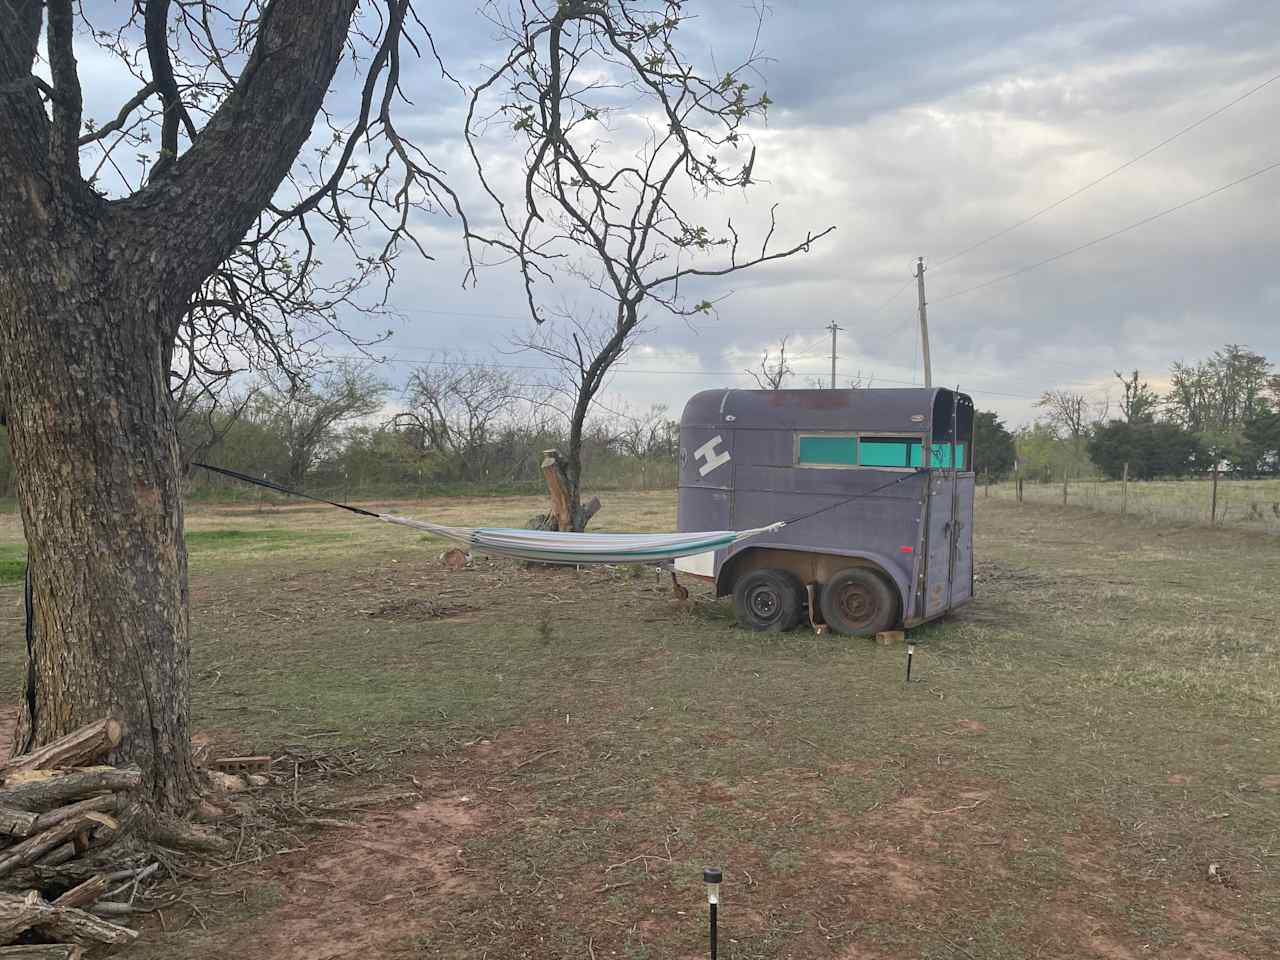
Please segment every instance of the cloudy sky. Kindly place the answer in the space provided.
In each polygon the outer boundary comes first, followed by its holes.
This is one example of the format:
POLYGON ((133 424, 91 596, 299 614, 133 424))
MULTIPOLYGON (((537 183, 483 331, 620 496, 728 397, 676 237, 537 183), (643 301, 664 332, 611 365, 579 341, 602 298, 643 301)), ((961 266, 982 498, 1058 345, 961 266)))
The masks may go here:
MULTIPOLYGON (((916 255, 926 257, 935 383, 958 384, 1015 425, 1034 417, 1033 398, 1052 386, 1115 396, 1113 369, 1139 369, 1157 384, 1172 361, 1198 359, 1228 341, 1280 358, 1279 168, 1135 229, 1009 279, 977 287, 1098 238, 1280 162, 1280 79, 1083 193, 1009 233, 955 256, 1071 193, 1280 73, 1280 5, 1256 0, 1145 0, 1126 2, 1003 0, 896 3, 772 0, 761 38, 771 110, 768 127, 755 131, 757 187, 714 202, 708 219, 752 220, 778 202, 780 230, 789 237, 834 224, 838 231, 807 255, 706 289, 711 298, 730 293, 714 317, 695 325, 653 314, 649 333, 610 384, 610 405, 680 404, 699 388, 750 384, 741 370, 786 336, 800 384, 829 372, 827 324, 840 324, 840 377, 862 376, 884 386, 920 381, 913 266, 916 255)), ((401 379, 410 362, 441 350, 507 363, 537 363, 509 356, 509 341, 528 327, 520 286, 509 267, 483 270, 477 288, 462 290, 460 244, 454 226, 434 219, 420 228, 437 261, 404 265, 393 298, 395 335, 385 350, 392 378, 401 379)), ((475 217, 487 217, 460 146, 464 98, 425 63, 407 75, 415 106, 405 121, 448 173, 475 217)), ((489 25, 465 2, 419 4, 445 60, 462 82, 476 82, 501 51, 489 25)), ((684 48, 695 61, 722 64, 748 49, 756 25, 751 6, 732 0, 690 0, 684 48)), ((121 90, 105 75, 90 97, 109 100, 121 90)))

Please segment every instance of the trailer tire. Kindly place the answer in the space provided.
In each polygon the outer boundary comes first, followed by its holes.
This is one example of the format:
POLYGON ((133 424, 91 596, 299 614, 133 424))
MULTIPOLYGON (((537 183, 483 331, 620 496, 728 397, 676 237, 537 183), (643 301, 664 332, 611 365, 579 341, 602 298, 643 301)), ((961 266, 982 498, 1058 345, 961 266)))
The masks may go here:
POLYGON ((892 628, 897 620, 897 598, 894 590, 880 573, 866 567, 850 567, 838 572, 821 588, 820 607, 824 621, 837 633, 856 636, 870 636, 892 628))
POLYGON ((742 628, 764 632, 781 632, 796 627, 802 616, 803 589, 798 578, 786 571, 777 569, 764 569, 748 573, 736 582, 733 590, 736 618, 742 628))

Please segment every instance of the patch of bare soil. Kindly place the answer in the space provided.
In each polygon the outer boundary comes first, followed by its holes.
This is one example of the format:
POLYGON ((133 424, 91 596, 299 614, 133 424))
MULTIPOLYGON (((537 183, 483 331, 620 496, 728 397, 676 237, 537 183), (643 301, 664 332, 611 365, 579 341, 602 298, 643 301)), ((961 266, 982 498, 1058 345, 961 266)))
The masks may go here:
POLYGON ((266 872, 284 889, 284 902, 259 924, 241 946, 229 949, 225 956, 243 957, 247 949, 274 960, 312 960, 350 956, 389 956, 394 950, 410 950, 420 914, 461 893, 474 891, 478 881, 468 873, 461 844, 487 817, 472 798, 453 793, 431 797, 402 809, 370 813, 350 828, 331 828, 323 839, 266 872))
MULTIPOLYGON (((357 790, 358 780, 318 807, 323 817, 308 816, 276 833, 290 844, 261 863, 243 865, 220 877, 218 889, 204 891, 213 898, 250 896, 270 889, 279 900, 262 914, 239 924, 229 924, 219 933, 217 946, 199 956, 229 960, 336 960, 349 957, 412 958, 437 955, 428 949, 435 928, 483 898, 497 878, 469 864, 465 845, 483 834, 516 830, 528 811, 509 781, 557 752, 542 749, 545 738, 535 727, 493 740, 475 740, 449 756, 427 758, 413 764, 408 781, 421 798, 397 805, 376 805, 379 797, 404 797, 401 787, 357 790)), ((287 783, 280 803, 289 805, 287 783)), ((307 813, 318 810, 313 800, 307 813)))

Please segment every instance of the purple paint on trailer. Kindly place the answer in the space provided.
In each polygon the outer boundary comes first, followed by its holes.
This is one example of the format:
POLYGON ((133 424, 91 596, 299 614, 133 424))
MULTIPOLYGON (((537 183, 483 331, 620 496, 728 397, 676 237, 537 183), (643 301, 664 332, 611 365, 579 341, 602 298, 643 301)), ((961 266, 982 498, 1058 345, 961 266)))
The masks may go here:
POLYGON ((681 420, 678 525, 680 531, 752 528, 838 506, 723 550, 677 561, 678 570, 715 581, 718 595, 731 594, 750 571, 781 570, 820 593, 849 567, 872 571, 891 585, 898 605, 891 625, 914 626, 970 601, 973 595, 972 525, 975 477, 972 467, 973 403, 968 396, 948 389, 718 390, 701 392, 688 401, 681 420), (901 481, 873 494, 867 493, 897 479, 901 481))

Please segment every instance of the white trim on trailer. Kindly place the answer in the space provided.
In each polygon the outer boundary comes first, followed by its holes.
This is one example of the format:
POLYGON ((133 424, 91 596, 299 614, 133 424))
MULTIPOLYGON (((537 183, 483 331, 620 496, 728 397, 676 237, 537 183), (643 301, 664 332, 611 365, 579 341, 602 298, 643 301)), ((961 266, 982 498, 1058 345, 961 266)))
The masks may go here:
POLYGON ((707 552, 676 558, 675 563, 676 570, 692 575, 709 579, 714 579, 715 573, 715 550, 707 552))

